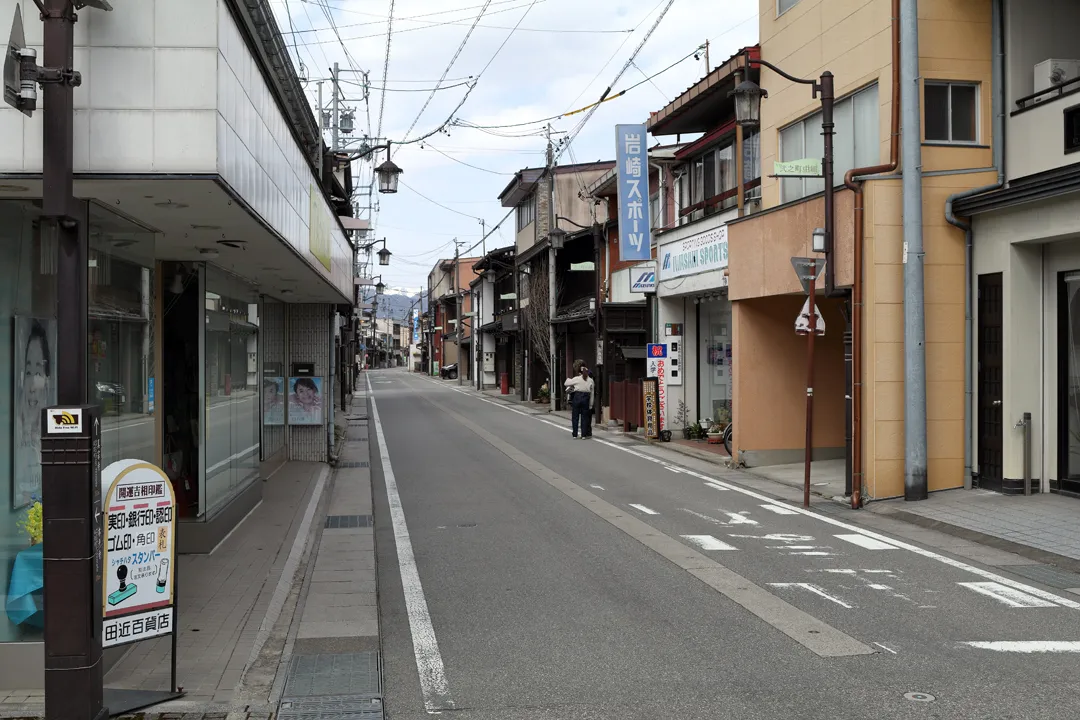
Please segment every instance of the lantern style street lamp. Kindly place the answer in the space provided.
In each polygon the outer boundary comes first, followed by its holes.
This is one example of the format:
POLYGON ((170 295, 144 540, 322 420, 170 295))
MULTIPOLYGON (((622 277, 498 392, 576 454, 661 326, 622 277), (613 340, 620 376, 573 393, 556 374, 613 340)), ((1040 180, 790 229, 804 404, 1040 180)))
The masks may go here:
POLYGON ((376 168, 376 173, 378 177, 379 188, 379 192, 385 194, 393 194, 398 192, 398 178, 404 171, 395 164, 389 156, 389 146, 387 146, 388 152, 388 158, 376 168))
POLYGON ((745 128, 752 128, 760 126, 760 117, 761 99, 768 96, 768 92, 747 78, 740 83, 728 95, 734 98, 735 108, 736 124, 745 128))

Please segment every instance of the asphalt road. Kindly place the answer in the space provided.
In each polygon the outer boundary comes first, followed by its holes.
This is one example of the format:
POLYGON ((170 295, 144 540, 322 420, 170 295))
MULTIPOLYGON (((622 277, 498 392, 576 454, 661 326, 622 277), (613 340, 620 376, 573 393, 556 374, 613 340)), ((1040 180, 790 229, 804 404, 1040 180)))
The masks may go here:
POLYGON ((386 716, 413 719, 444 711, 467 719, 817 719, 906 718, 991 719, 1080 717, 1080 596, 870 529, 857 513, 824 504, 807 512, 756 488, 735 471, 700 472, 666 455, 610 439, 573 440, 562 423, 400 371, 372 372, 372 444, 386 716))

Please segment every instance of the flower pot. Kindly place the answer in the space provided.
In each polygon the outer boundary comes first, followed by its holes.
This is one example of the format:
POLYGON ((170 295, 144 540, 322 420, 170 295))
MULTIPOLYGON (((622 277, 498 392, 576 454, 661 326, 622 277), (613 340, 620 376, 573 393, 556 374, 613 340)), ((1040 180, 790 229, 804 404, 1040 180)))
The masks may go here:
POLYGON ((682 430, 684 440, 688 440, 692 439, 692 430, 688 427, 684 427, 682 430))
POLYGON ((722 444, 723 440, 723 432, 708 432, 707 435, 708 441, 707 439, 708 444, 722 444))

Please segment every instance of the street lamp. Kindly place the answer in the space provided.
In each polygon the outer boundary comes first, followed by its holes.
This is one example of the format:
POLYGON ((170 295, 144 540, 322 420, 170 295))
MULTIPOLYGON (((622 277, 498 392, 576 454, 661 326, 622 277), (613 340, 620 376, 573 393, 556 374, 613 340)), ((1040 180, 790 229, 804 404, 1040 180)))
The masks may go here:
MULTIPOLYGON (((833 263, 829 262, 832 251, 835 225, 834 174, 834 75, 826 69, 818 79, 805 79, 792 76, 771 63, 760 58, 751 57, 750 52, 744 52, 746 69, 755 64, 765 66, 791 82, 811 86, 814 99, 820 97, 822 109, 822 133, 824 137, 824 150, 823 169, 825 209, 825 226, 822 230, 822 251, 826 256, 826 296, 830 295, 833 289, 833 263)), ((761 97, 768 97, 768 93, 751 80, 747 78, 728 94, 735 100, 736 123, 746 128, 760 124, 761 97)))
POLYGON ((817 253, 825 253, 827 232, 822 228, 816 228, 812 234, 812 252, 817 253))
POLYGON ((560 228, 556 226, 548 233, 550 247, 555 250, 560 250, 564 248, 565 243, 568 233, 560 228))
POLYGON ((382 296, 385 289, 385 285, 381 280, 375 284, 375 290, 377 296, 382 296))
POLYGON ((388 158, 376 168, 376 173, 378 177, 379 187, 379 192, 385 194, 393 194, 398 192, 398 178, 404 171, 390 159, 388 151, 388 158))
MULTIPOLYGON (((379 266, 388 266, 391 254, 393 254, 385 246, 377 253, 379 258, 379 266)), ((383 242, 385 243, 385 239, 383 242)))

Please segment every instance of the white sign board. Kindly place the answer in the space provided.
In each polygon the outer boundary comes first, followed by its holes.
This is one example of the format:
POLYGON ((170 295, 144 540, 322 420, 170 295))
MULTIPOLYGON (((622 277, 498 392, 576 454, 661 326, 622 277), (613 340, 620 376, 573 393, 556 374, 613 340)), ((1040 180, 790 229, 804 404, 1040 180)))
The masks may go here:
POLYGON ((52 408, 47 415, 47 432, 52 435, 59 434, 79 434, 83 433, 83 417, 82 410, 78 408, 67 409, 61 408, 52 408))
POLYGON ((629 269, 630 292, 639 294, 644 293, 656 293, 656 278, 655 261, 650 262, 634 266, 629 269))
POLYGON ((665 280, 692 275, 713 270, 720 270, 728 267, 728 241, 726 224, 692 236, 659 247, 658 255, 660 262, 659 280, 665 280))
POLYGON ((103 596, 103 647, 112 647, 169 634, 174 631, 175 530, 176 514, 173 487, 167 475, 155 465, 135 460, 123 460, 112 464, 103 471, 103 483, 110 483, 105 499, 105 546, 103 596))
POLYGON ((667 405, 666 392, 668 381, 668 360, 667 356, 668 348, 666 344, 658 344, 647 343, 646 360, 647 364, 646 377, 653 377, 657 379, 657 390, 659 405, 658 409, 659 429, 662 430, 666 429, 666 409, 667 405))
MULTIPOLYGON (((807 298, 795 322, 795 332, 799 335, 810 335, 810 329, 809 298, 807 298)), ((816 336, 825 336, 825 322, 820 312, 820 306, 815 304, 814 311, 816 336)))

